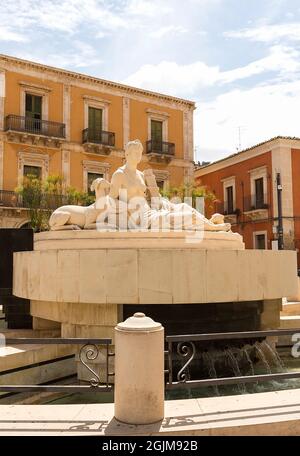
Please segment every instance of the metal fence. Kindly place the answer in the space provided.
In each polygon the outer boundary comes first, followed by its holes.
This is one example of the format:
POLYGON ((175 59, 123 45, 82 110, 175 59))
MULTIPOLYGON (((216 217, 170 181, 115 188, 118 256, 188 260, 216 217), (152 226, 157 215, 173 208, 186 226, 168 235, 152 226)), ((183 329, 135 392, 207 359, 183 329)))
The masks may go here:
POLYGON ((115 133, 96 129, 87 128, 83 130, 82 135, 82 142, 85 143, 91 143, 100 144, 113 147, 115 146, 115 133))
POLYGON ((92 392, 107 392, 112 390, 112 384, 109 379, 115 374, 109 371, 109 359, 115 355, 110 351, 111 339, 107 339, 67 338, 5 338, 5 345, 31 344, 64 345, 77 345, 81 346, 78 355, 78 360, 86 369, 92 375, 87 385, 0 385, 0 392, 49 392, 56 393, 60 392, 65 393, 92 392), (94 371, 88 363, 97 359, 101 352, 105 359, 103 376, 104 381, 100 379, 98 373, 94 371))
POLYGON ((187 372, 195 359, 196 351, 196 347, 195 342, 214 341, 226 341, 240 339, 246 343, 254 339, 263 339, 267 337, 277 336, 285 336, 300 333, 300 329, 258 331, 240 332, 215 333, 207 334, 181 335, 167 336, 166 339, 168 345, 168 349, 165 353, 168 360, 168 368, 165 372, 167 375, 166 389, 189 388, 196 388, 208 386, 213 386, 260 382, 272 380, 279 380, 296 378, 300 378, 300 371, 258 375, 253 375, 230 377, 219 377, 215 378, 190 380, 187 372), (175 358, 181 359, 184 363, 175 375, 173 366, 175 358))
POLYGON ((5 119, 5 131, 12 131, 29 133, 51 137, 60 138, 65 138, 65 124, 57 122, 49 121, 22 116, 14 115, 8 115, 5 119))
POLYGON ((23 195, 13 191, 4 190, 0 190, 0 207, 7 207, 11 208, 15 207, 20 208, 32 208, 49 209, 53 210, 63 205, 68 204, 78 204, 79 202, 74 198, 67 196, 69 195, 57 194, 43 193, 39 195, 31 194, 30 190, 23 195))
POLYGON ((146 153, 155 153, 169 155, 175 155, 175 144, 173 143, 162 141, 152 140, 148 140, 146 143, 146 153))

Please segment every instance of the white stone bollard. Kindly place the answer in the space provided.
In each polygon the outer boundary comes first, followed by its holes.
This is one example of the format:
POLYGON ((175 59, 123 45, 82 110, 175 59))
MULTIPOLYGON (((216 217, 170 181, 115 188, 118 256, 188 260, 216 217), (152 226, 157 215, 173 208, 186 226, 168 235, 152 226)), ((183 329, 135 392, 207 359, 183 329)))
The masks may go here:
POLYGON ((115 333, 115 418, 120 421, 129 424, 150 424, 162 420, 164 416, 164 329, 160 323, 154 322, 151 318, 147 317, 142 313, 135 313, 134 315, 116 326, 115 333))

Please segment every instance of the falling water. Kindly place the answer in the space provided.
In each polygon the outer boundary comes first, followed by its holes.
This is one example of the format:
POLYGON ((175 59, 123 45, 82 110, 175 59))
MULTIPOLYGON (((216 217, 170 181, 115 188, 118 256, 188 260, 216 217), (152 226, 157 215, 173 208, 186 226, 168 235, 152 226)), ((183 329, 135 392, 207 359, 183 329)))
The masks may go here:
MULTIPOLYGON (((229 363, 231 366, 235 376, 238 377, 242 376, 238 363, 235 357, 230 348, 226 348, 224 351, 228 358, 229 362, 229 363)), ((247 391, 244 383, 240 383, 242 384, 238 384, 238 387, 239 391, 243 394, 247 393, 247 391)))
POLYGON ((269 374, 271 374, 271 369, 269 364, 260 346, 260 343, 258 342, 257 341, 254 345, 255 348, 259 358, 263 364, 269 374))
MULTIPOLYGON (((210 378, 217 378, 217 375, 215 367, 215 360, 213 354, 214 353, 204 352, 203 352, 202 356, 205 368, 206 367, 208 371, 208 373, 210 378)), ((215 395, 219 396, 220 394, 219 392, 218 385, 214 385, 213 387, 215 395)))
POLYGON ((241 351, 244 355, 249 365, 250 371, 251 371, 251 375, 255 375, 254 368, 253 364, 249 355, 248 350, 246 346, 245 346, 241 348, 241 351))
POLYGON ((285 371, 285 367, 276 350, 275 351, 265 339, 261 344, 261 345, 269 355, 277 369, 281 372, 283 372, 285 371))

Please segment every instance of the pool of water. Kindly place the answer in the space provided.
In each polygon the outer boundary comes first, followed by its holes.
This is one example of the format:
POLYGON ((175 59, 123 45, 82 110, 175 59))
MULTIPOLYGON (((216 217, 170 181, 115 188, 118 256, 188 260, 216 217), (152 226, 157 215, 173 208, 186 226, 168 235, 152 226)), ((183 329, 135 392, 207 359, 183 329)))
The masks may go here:
MULTIPOLYGON (((166 390, 165 400, 172 400, 194 398, 222 396, 245 394, 250 394, 263 392, 276 391, 300 388, 300 378, 286 380, 262 382, 234 385, 230 385, 196 388, 190 388, 174 390, 166 390)), ((113 392, 105 393, 100 393, 85 393, 67 394, 58 398, 52 399, 47 399, 43 404, 74 404, 83 403, 87 404, 94 403, 114 403, 113 392)), ((290 354, 290 349, 279 350, 280 358, 284 366, 284 372, 300 371, 300 359, 292 358, 290 354)), ((253 372, 244 372, 245 375, 258 374, 267 374, 265 362, 261 361, 253 365, 253 372)), ((281 371, 278 367, 272 366, 271 370, 273 374, 281 371)))

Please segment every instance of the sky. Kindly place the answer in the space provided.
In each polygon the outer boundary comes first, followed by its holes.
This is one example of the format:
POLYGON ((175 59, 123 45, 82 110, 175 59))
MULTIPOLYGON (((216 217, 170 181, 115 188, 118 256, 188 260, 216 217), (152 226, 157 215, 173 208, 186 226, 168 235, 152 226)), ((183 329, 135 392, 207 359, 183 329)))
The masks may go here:
POLYGON ((0 53, 34 61, 196 101, 197 108, 194 116, 195 161, 213 161, 278 135, 300 136, 300 0, 42 0, 0 0, 0 53))

